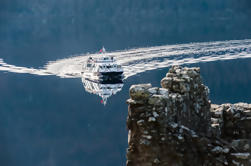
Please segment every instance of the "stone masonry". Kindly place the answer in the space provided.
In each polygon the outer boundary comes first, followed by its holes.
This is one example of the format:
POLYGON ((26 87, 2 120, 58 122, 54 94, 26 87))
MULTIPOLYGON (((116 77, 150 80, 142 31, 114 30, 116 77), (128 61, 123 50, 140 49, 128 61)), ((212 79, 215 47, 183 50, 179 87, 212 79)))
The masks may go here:
POLYGON ((129 131, 128 135, 127 166, 222 166, 226 165, 235 166, 246 166, 251 165, 250 149, 251 143, 251 105, 242 103, 217 105, 211 104, 208 98, 209 90, 202 82, 199 68, 183 68, 179 66, 173 66, 161 81, 162 88, 153 87, 149 84, 132 85, 130 89, 130 98, 127 102, 129 105, 128 111, 127 126, 129 131))

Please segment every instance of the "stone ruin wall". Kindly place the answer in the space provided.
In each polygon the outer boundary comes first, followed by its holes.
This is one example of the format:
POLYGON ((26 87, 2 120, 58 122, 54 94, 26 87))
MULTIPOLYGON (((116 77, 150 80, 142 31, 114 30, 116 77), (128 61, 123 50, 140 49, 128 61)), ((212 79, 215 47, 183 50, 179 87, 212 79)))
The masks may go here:
POLYGON ((130 99, 126 102, 129 104, 128 111, 127 126, 129 131, 128 135, 127 166, 222 166, 226 165, 235 166, 246 166, 251 165, 250 147, 251 145, 251 104, 246 104, 242 103, 217 105, 211 104, 208 98, 209 90, 202 82, 199 68, 184 68, 177 66, 173 66, 161 81, 162 88, 153 87, 149 84, 132 85, 130 89, 130 99))

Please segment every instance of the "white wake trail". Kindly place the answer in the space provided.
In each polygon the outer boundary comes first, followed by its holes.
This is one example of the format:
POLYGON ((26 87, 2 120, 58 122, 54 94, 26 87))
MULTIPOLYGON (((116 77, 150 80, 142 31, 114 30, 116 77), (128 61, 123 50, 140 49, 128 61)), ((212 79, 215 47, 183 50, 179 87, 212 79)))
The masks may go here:
MULTIPOLYGON (((222 41, 212 42, 194 43, 171 45, 152 47, 132 49, 128 50, 117 51, 108 53, 109 55, 114 56, 118 63, 122 65, 124 70, 125 79, 130 77, 136 74, 144 72, 150 70, 154 70, 160 68, 165 68, 174 65, 193 64, 191 63, 209 62, 221 60, 237 59, 242 58, 251 58, 251 39, 243 40, 222 41)), ((26 73, 38 75, 55 75, 64 78, 76 78, 81 77, 82 68, 82 64, 86 61, 89 56, 96 57, 101 55, 99 54, 84 54, 80 55, 75 55, 75 57, 63 59, 55 61, 48 62, 42 69, 37 69, 24 67, 20 67, 12 65, 7 64, 0 58, 0 70, 5 71, 19 73, 26 73)))

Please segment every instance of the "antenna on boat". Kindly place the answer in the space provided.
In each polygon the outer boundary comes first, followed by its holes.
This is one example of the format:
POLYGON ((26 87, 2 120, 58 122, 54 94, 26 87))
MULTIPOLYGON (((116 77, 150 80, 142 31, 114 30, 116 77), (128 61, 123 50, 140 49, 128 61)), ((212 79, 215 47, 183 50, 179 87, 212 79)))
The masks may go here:
POLYGON ((103 47, 105 46, 102 47, 102 52, 105 53, 106 51, 107 50, 103 47))

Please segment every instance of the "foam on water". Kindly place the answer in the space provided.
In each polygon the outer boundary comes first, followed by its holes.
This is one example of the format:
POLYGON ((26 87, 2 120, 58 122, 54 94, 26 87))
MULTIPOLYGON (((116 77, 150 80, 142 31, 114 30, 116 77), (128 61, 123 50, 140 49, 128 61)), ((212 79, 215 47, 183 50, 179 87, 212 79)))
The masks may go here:
MULTIPOLYGON (((144 72, 150 70, 154 70, 160 68, 165 68, 173 65, 177 65, 190 64, 204 62, 209 62, 221 60, 237 59, 242 58, 251 58, 251 38, 246 40, 241 40, 223 41, 211 42, 195 43, 183 44, 160 46, 134 49, 111 52, 107 53, 108 54, 115 57, 118 63, 122 65, 124 70, 125 79, 136 74, 144 72)), ((48 62, 42 69, 38 69, 23 67, 12 65, 6 63, 0 58, 0 70, 5 71, 17 73, 26 73, 38 75, 55 75, 64 78, 76 78, 81 77, 82 65, 87 59, 89 56, 96 57, 101 55, 99 54, 83 54, 79 55, 75 55, 71 58, 62 59, 55 61, 48 62)))

